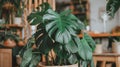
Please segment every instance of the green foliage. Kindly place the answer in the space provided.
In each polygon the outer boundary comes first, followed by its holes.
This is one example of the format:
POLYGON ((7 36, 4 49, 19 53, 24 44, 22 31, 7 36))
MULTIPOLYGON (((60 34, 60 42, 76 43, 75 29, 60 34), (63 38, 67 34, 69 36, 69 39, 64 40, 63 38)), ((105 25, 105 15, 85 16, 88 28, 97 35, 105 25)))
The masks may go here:
POLYGON ((20 4, 21 0, 0 0, 0 7, 2 7, 5 3, 9 2, 13 4, 15 7, 15 8, 19 8, 20 6, 20 4))
POLYGON ((13 40, 17 43, 19 40, 19 36, 18 36, 14 34, 8 33, 9 32, 5 33, 4 41, 8 39, 13 40))
POLYGON ((22 17, 23 12, 24 8, 20 8, 18 9, 17 10, 15 15, 17 16, 15 17, 22 17))
MULTIPOLYGON (((79 38, 77 33, 85 29, 84 24, 76 17, 73 14, 72 15, 70 10, 67 10, 60 13, 58 13, 51 9, 51 8, 48 3, 43 3, 43 4, 38 7, 38 8, 40 7, 43 9, 41 10, 38 9, 36 12, 32 12, 28 17, 28 21, 33 25, 37 25, 37 30, 35 34, 33 34, 34 37, 32 38, 35 38, 35 43, 37 47, 37 48, 32 51, 31 52, 31 47, 27 47, 32 44, 30 39, 27 44, 23 49, 20 54, 24 55, 21 57, 23 58, 22 62, 21 67, 23 66, 26 67, 31 65, 31 67, 37 66, 35 65, 39 63, 37 62, 32 62, 35 60, 40 60, 42 59, 39 57, 35 59, 34 59, 32 55, 31 57, 31 53, 33 55, 34 52, 39 54, 34 56, 38 56, 45 55, 47 59, 46 60, 47 65, 51 65, 50 64, 49 62, 52 62, 51 66, 52 65, 67 65, 74 64, 80 61, 85 61, 84 65, 86 65, 91 62, 92 58, 92 51, 94 50, 95 46, 95 44, 93 40, 88 34, 84 33, 84 35, 82 39, 79 38), (49 53, 52 49, 54 51, 56 56, 55 58, 50 58, 53 60, 49 61, 49 59, 48 61, 49 53), (25 59, 26 57, 26 61, 25 59)), ((93 65, 92 63, 91 67, 93 65)), ((41 62, 43 61, 39 61, 41 62)))
MULTIPOLYGON (((25 5, 24 4, 24 0, 0 0, 0 18, 4 18, 5 19, 5 23, 8 24, 9 23, 11 18, 10 15, 16 14, 15 15, 15 16, 20 17, 22 16, 24 7, 25 5)), ((13 17, 13 16, 12 15, 12 17, 13 17)))
POLYGON ((110 16, 114 17, 115 14, 118 10, 120 6, 120 0, 108 0, 108 2, 106 6, 106 9, 110 16))
POLYGON ((111 41, 116 42, 120 42, 120 37, 111 37, 111 41))

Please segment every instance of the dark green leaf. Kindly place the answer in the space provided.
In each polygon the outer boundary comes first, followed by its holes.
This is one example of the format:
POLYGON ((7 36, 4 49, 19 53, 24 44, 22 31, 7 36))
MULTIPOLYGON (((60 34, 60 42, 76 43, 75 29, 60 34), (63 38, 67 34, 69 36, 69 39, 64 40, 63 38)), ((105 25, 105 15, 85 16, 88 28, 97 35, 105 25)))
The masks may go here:
POLYGON ((45 13, 46 13, 48 9, 51 9, 50 5, 48 3, 44 3, 39 6, 37 7, 41 8, 40 7, 42 8, 41 12, 39 9, 36 11, 31 13, 27 18, 27 19, 30 23, 31 25, 35 25, 43 22, 43 17, 45 13))
MULTIPOLYGON (((75 53, 78 52, 78 47, 79 43, 78 45, 77 40, 76 41, 74 37, 73 36, 74 40, 73 38, 69 43, 65 45, 66 49, 71 53, 75 53)), ((78 39, 78 41, 79 41, 79 40, 78 39)))
POLYGON ((51 50, 54 45, 53 41, 52 40, 47 34, 43 34, 43 35, 39 37, 36 41, 36 44, 40 46, 38 46, 40 50, 40 52, 47 54, 45 53, 47 53, 51 50), (46 50, 46 48, 47 48, 47 49, 46 50))
POLYGON ((31 13, 28 17, 29 18, 27 18, 31 25, 35 25, 41 22, 42 22, 42 16, 40 12, 35 12, 31 13))
POLYGON ((81 22, 81 21, 78 20, 75 16, 68 12, 71 12, 69 11, 65 11, 60 14, 60 15, 55 12, 51 9, 49 9, 47 14, 44 15, 43 18, 44 23, 48 23, 46 25, 46 31, 48 32, 49 36, 54 37, 52 38, 56 40, 55 41, 62 43, 68 43, 71 39, 71 35, 76 36, 77 29, 78 30, 80 30, 84 28, 84 26, 81 22), (50 21, 49 22, 49 23, 46 22, 50 21))
POLYGON ((111 15, 113 18, 115 14, 118 10, 120 6, 120 0, 108 0, 108 2, 106 6, 106 9, 110 16, 111 15))
POLYGON ((63 48, 62 44, 60 44, 56 43, 54 49, 53 50, 55 51, 56 55, 62 59, 66 59, 68 56, 68 52, 64 49, 66 48, 63 48))
POLYGON ((91 38, 93 37, 91 37, 86 33, 85 32, 83 38, 84 36, 84 38, 92 49, 92 51, 94 51, 96 44, 94 40, 91 38))

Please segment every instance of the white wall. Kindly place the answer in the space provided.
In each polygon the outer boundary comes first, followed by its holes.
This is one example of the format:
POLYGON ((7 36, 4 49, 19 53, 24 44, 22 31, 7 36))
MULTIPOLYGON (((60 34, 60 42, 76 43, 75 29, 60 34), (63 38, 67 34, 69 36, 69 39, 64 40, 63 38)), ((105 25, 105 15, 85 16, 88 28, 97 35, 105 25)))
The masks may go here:
MULTIPOLYGON (((106 1, 107 0, 90 0, 90 25, 91 31, 98 32, 103 32, 103 30, 104 32, 103 27, 104 29, 102 21, 100 18, 100 8, 101 8, 105 9, 106 1)), ((115 18, 108 21, 106 26, 107 28, 107 32, 110 32, 112 28, 113 29, 116 25, 120 24, 119 20, 120 22, 120 20, 118 16, 119 15, 120 17, 120 13, 117 13, 115 17, 113 17, 115 18)))
POLYGON ((119 18, 118 16, 119 22, 118 20, 119 23, 119 27, 120 25, 120 7, 118 12, 119 18))

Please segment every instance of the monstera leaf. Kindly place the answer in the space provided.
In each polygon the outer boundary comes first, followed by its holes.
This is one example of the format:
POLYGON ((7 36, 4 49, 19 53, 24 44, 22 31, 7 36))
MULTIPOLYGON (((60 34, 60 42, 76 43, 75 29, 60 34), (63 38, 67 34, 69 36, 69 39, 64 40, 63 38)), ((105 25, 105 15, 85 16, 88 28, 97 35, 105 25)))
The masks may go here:
POLYGON ((49 52, 52 48, 54 46, 54 42, 53 42, 52 38, 50 38, 48 34, 45 30, 45 27, 43 23, 41 23, 37 26, 37 30, 35 34, 34 33, 36 41, 36 46, 39 48, 40 52, 44 53, 45 54, 49 52), (46 50, 46 48, 47 48, 47 49, 46 50))
POLYGON ((120 0, 108 0, 108 2, 106 6, 106 9, 110 16, 111 15, 113 18, 115 14, 118 10, 120 6, 120 0))
POLYGON ((80 31, 82 29, 84 29, 84 25, 80 22, 82 21, 79 21, 72 13, 71 15, 71 11, 68 10, 68 11, 61 12, 60 14, 57 13, 51 9, 48 9, 48 13, 43 16, 43 20, 45 24, 46 22, 46 31, 48 32, 49 36, 50 36, 54 39, 56 39, 54 40, 60 43, 68 43, 71 39, 72 37, 70 36, 76 36, 77 31, 79 30, 80 31))
POLYGON ((84 38, 87 42, 88 43, 92 50, 93 51, 94 51, 96 44, 92 38, 93 37, 89 37, 91 36, 86 33, 84 33, 84 38))
POLYGON ((48 3, 43 3, 45 4, 40 4, 42 5, 38 6, 38 10, 31 13, 27 18, 28 22, 32 25, 36 25, 37 24, 42 23, 43 15, 48 12, 47 11, 47 10, 52 8, 51 7, 48 3), (41 7, 42 10, 40 10, 41 7))

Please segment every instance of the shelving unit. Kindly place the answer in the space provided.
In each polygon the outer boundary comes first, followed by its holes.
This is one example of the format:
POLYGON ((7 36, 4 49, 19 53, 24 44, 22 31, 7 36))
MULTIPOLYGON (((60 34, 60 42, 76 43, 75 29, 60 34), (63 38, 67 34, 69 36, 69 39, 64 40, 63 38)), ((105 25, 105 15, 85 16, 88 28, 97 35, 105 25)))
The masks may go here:
POLYGON ((57 6, 56 4, 56 11, 59 12, 67 9, 71 9, 73 14, 78 17, 81 21, 85 21, 85 20, 89 21, 89 11, 90 13, 89 8, 89 0, 71 0, 67 2, 66 1, 60 2, 61 3, 56 2, 57 6))
POLYGON ((22 33, 23 25, 11 24, 6 24, 1 26, 3 27, 0 29, 0 33, 1 31, 4 35, 5 33, 5 31, 10 32, 13 34, 15 34, 19 35, 20 39, 22 37, 22 33))
MULTIPOLYGON (((112 36, 113 37, 120 36, 120 33, 98 33, 88 32, 90 36, 96 38, 100 38, 112 36)), ((79 33, 79 37, 82 37, 84 35, 80 34, 79 33)))

